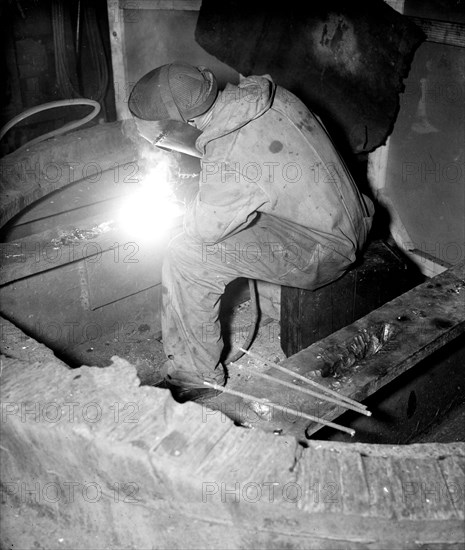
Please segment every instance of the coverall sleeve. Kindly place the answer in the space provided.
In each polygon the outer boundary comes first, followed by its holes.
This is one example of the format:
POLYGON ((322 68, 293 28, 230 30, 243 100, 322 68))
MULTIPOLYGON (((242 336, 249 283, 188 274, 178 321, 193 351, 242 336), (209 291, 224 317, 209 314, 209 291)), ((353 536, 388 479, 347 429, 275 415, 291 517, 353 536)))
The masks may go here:
POLYGON ((208 160, 202 161, 202 170, 200 178, 200 188, 197 197, 191 204, 184 218, 184 230, 190 237, 203 242, 216 243, 246 228, 256 217, 260 208, 270 201, 268 197, 255 181, 252 171, 246 173, 239 161, 225 161, 223 156, 207 156, 208 160))

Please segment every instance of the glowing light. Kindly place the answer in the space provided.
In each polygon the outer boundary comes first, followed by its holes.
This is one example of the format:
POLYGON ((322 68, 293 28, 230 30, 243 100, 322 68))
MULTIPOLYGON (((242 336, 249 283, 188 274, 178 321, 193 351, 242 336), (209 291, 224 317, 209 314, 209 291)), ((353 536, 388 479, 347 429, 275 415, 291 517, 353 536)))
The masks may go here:
POLYGON ((183 214, 183 209, 180 203, 176 201, 169 179, 169 170, 166 164, 160 163, 146 175, 138 188, 132 193, 124 197, 118 212, 118 221, 121 228, 133 237, 141 240, 160 241, 166 236, 176 220, 183 214))

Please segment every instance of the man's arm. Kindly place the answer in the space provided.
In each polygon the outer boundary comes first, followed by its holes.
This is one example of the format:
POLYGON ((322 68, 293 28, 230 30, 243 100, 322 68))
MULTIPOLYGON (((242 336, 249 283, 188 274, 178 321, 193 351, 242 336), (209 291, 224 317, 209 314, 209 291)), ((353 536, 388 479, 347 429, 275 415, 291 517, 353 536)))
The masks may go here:
POLYGON ((214 243, 222 240, 246 228, 257 216, 257 210, 270 201, 269 199, 259 186, 242 173, 240 161, 227 162, 210 156, 207 161, 202 162, 202 168, 199 193, 186 212, 184 226, 186 233, 197 240, 214 243))

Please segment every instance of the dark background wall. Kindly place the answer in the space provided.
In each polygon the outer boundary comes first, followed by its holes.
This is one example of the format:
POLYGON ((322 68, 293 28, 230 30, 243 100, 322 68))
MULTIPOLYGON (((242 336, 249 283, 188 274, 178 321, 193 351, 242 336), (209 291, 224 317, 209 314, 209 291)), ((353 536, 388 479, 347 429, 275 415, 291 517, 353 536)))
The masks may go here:
MULTIPOLYGON (((115 120, 114 93, 112 81, 106 0, 72 0, 13 0, 0 3, 1 34, 2 52, 0 63, 3 84, 0 94, 0 126, 25 110, 43 103, 80 96, 101 101, 102 110, 98 118, 89 124, 94 124, 101 120, 109 121, 115 120), (62 82, 68 78, 75 91, 71 96, 62 82)), ((39 113, 11 130, 0 143, 0 153, 6 154, 36 136, 60 127, 66 122, 79 118, 88 113, 90 107, 77 107, 73 106, 39 113)))

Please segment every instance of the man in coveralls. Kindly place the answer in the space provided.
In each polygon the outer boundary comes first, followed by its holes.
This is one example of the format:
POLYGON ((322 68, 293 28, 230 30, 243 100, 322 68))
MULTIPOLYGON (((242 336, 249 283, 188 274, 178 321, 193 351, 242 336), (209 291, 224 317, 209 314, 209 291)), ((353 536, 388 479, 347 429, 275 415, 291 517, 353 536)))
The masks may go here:
POLYGON ((194 143, 202 162, 198 189, 186 210, 183 232, 172 240, 164 260, 162 275, 163 294, 162 327, 164 349, 168 358, 164 372, 166 384, 179 401, 194 399, 209 391, 202 381, 225 385, 228 377, 220 359, 223 347, 218 316, 221 297, 227 284, 240 276, 282 285, 314 290, 340 277, 354 261, 365 242, 372 223, 373 206, 370 200, 361 194, 321 122, 295 95, 275 84, 269 75, 242 78, 237 86, 230 84, 218 92, 215 76, 208 69, 179 63, 172 63, 152 70, 138 81, 129 99, 129 107, 136 120, 151 121, 171 120, 190 124, 201 132, 194 143))

